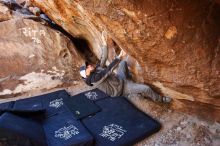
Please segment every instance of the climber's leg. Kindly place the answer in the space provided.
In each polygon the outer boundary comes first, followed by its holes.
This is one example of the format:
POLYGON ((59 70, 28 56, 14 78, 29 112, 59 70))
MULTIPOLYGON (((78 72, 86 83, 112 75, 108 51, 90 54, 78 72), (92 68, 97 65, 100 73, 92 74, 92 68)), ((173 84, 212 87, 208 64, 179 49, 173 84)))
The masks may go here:
POLYGON ((130 94, 140 94, 145 97, 151 98, 153 101, 166 102, 170 102, 171 100, 171 98, 169 97, 162 96, 157 93, 150 88, 149 86, 142 84, 135 83, 129 80, 127 80, 124 85, 124 95, 126 96, 130 94))

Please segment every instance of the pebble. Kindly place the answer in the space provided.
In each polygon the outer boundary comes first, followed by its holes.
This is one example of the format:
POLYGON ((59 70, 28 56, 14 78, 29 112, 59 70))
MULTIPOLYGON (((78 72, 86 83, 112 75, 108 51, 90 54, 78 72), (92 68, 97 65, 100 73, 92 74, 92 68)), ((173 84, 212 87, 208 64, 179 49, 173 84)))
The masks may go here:
POLYGON ((183 129, 181 127, 176 127, 178 128, 175 130, 179 131, 183 129))
POLYGON ((203 126, 207 125, 203 122, 201 122, 201 125, 203 126))
POLYGON ((171 113, 173 111, 169 109, 168 112, 169 113, 171 113))
POLYGON ((79 83, 77 81, 73 81, 73 85, 78 85, 79 83))
POLYGON ((212 142, 207 138, 205 137, 204 139, 206 143, 206 144, 210 144, 212 142))
POLYGON ((181 125, 185 125, 189 122, 185 121, 180 122, 181 125))
POLYGON ((187 134, 186 137, 187 139, 191 139, 192 138, 191 134, 187 134))

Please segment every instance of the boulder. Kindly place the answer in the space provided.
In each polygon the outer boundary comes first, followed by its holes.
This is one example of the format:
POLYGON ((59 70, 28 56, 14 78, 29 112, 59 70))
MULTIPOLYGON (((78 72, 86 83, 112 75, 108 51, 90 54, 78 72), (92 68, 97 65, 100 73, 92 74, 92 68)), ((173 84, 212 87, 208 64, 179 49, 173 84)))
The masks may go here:
POLYGON ((6 21, 0 23, 0 64, 1 68, 0 75, 0 98, 4 98, 10 96, 20 95, 24 93, 30 93, 34 91, 42 91, 51 89, 57 87, 61 87, 69 85, 80 78, 80 77, 76 71, 80 66, 83 62, 82 58, 78 54, 71 40, 58 31, 47 26, 33 20, 21 18, 17 18, 6 21))
MULTIPOLYGON (((219 73, 220 65, 220 55, 219 51, 220 45, 220 6, 213 1, 207 0, 187 0, 183 1, 169 0, 161 0, 157 1, 145 0, 134 1, 126 0, 119 1, 115 0, 102 1, 98 0, 70 0, 53 0, 31 0, 32 4, 38 7, 49 16, 52 20, 58 24, 73 36, 86 39, 90 45, 93 52, 100 59, 102 55, 102 48, 106 40, 110 40, 107 44, 110 49, 122 49, 128 54, 132 70, 137 80, 154 86, 165 95, 170 96, 174 99, 173 108, 192 112, 207 117, 216 118, 220 119, 220 77, 219 73), (106 33, 105 40, 102 39, 102 31, 106 33)), ((115 54, 116 50, 107 50, 115 54)))

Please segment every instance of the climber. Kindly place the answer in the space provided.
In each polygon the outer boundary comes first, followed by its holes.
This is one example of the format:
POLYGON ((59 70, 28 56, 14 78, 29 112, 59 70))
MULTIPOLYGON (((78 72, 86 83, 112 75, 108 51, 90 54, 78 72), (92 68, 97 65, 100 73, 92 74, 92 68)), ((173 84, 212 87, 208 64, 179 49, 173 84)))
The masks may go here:
POLYGON ((148 86, 143 84, 139 84, 132 81, 131 79, 131 75, 128 68, 126 61, 121 61, 121 58, 125 55, 124 51, 122 51, 107 68, 101 68, 100 65, 95 65, 88 62, 80 68, 80 74, 81 76, 84 80, 87 85, 92 86, 99 89, 107 94, 111 96, 127 96, 130 94, 140 94, 145 97, 151 98, 153 101, 157 101, 167 103, 171 102, 172 99, 169 97, 160 95, 154 91, 148 86), (117 73, 112 72, 118 65, 118 68, 117 73))

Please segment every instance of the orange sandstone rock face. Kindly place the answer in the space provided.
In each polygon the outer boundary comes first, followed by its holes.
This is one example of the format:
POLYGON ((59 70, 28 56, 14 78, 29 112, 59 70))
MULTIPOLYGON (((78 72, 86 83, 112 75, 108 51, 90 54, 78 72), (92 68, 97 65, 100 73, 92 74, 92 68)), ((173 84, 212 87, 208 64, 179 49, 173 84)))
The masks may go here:
POLYGON ((65 86, 71 84, 80 78, 76 71, 79 66, 83 63, 82 58, 78 54, 75 49, 71 41, 59 32, 54 30, 47 26, 43 25, 39 22, 34 21, 29 19, 18 18, 6 21, 0 22, 0 80, 0 99, 8 97, 12 97, 16 95, 20 95, 24 93, 28 93, 31 95, 32 92, 39 91, 43 91, 51 89, 57 87, 65 86))
MULTIPOLYGON (((220 7, 214 1, 204 0, 185 1, 163 0, 156 1, 146 0, 141 0, 137 1, 131 0, 110 0, 106 1, 94 0, 38 0, 31 0, 32 4, 38 7, 50 17, 55 22, 61 26, 73 36, 84 38, 89 42, 92 51, 100 58, 102 48, 106 41, 100 38, 103 31, 107 32, 106 39, 112 41, 107 41, 109 46, 114 43, 120 49, 125 50, 132 60, 130 62, 132 70, 135 74, 136 79, 155 86, 164 94, 170 96, 175 99, 173 106, 178 109, 189 110, 195 111, 197 114, 208 115, 213 118, 219 118, 220 110, 220 55, 219 51, 220 47, 220 7)), ((110 49, 109 52, 115 52, 110 49)))

